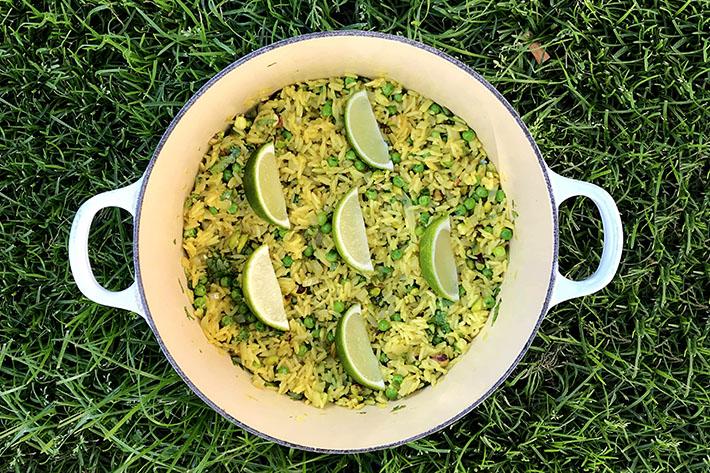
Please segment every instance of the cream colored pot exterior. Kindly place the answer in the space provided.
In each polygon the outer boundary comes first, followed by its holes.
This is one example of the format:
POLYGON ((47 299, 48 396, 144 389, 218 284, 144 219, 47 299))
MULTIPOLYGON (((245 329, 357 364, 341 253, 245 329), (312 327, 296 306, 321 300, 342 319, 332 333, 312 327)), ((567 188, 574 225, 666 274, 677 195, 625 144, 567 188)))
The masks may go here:
POLYGON ((555 303, 601 289, 611 279, 618 265, 621 251, 621 223, 613 201, 604 191, 590 184, 562 178, 549 171, 522 122, 495 89, 465 66, 433 49, 401 38, 362 32, 340 32, 294 38, 257 51, 230 66, 204 86, 180 112, 166 132, 144 177, 131 186, 97 196, 84 203, 75 219, 70 240, 70 261, 77 284, 91 300, 139 313, 146 318, 172 365, 203 400, 230 420, 266 438, 304 449, 351 452, 387 447, 424 436, 454 421, 476 406, 508 376, 526 350, 547 310, 555 303), (469 351, 435 387, 428 387, 385 408, 371 407, 358 411, 332 406, 320 410, 252 385, 247 374, 233 365, 228 355, 208 343, 197 322, 184 315, 188 301, 181 288, 188 287, 180 265, 183 203, 191 188, 202 156, 212 135, 226 127, 230 117, 249 108, 261 97, 295 82, 341 75, 348 73, 371 77, 388 76, 438 102, 467 121, 477 133, 500 172, 504 188, 519 214, 511 247, 509 271, 502 288, 499 316, 474 341, 469 351), (137 282, 127 290, 118 293, 108 292, 97 284, 89 268, 86 236, 95 211, 106 206, 120 206, 135 214, 134 243, 137 282), (572 195, 587 195, 599 206, 605 231, 602 265, 588 281, 570 282, 557 274, 557 204, 572 195))

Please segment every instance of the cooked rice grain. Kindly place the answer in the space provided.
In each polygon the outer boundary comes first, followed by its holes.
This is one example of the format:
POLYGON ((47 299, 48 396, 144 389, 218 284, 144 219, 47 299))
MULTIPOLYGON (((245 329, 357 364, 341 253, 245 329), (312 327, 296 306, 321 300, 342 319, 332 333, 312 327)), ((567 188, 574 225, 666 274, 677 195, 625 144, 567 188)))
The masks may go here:
POLYGON ((229 129, 214 136, 201 164, 192 193, 186 201, 184 216, 183 262, 197 319, 210 342, 228 351, 236 363, 251 373, 254 384, 323 408, 329 402, 352 408, 389 402, 384 393, 359 386, 345 373, 332 341, 339 315, 334 309, 335 301, 362 304, 374 352, 379 358, 388 387, 396 373, 403 377, 398 394, 403 397, 437 381, 455 363, 484 325, 491 312, 490 301, 495 298, 507 267, 507 242, 499 237, 502 228, 514 228, 507 199, 495 199, 500 186, 499 175, 475 136, 469 143, 460 136, 469 126, 446 110, 431 114, 432 101, 387 79, 358 79, 347 87, 343 77, 292 84, 264 99, 244 115, 235 116, 229 129), (359 172, 350 158, 342 117, 346 100, 353 91, 367 89, 377 119, 393 153, 398 152, 402 159, 391 172, 371 169, 359 172), (331 264, 325 255, 335 248, 332 235, 319 232, 318 215, 325 212, 330 216, 338 200, 358 185, 375 274, 362 276, 339 260, 331 264), (265 223, 250 209, 242 190, 242 170, 250 154, 267 141, 274 141, 292 229, 285 232, 265 223), (280 332, 264 326, 251 315, 241 296, 239 276, 248 255, 261 244, 268 244, 290 321, 290 332, 280 332), (425 216, 451 215, 453 244, 463 297, 454 304, 436 297, 422 277, 418 259, 419 236, 427 221, 425 216), (455 213, 481 187, 489 192, 461 217, 455 213), (388 331, 378 331, 377 322, 384 317, 391 322, 388 331), (395 91, 387 98, 380 88, 388 81, 395 91), (404 256, 393 262, 390 253, 398 247, 404 256), (506 247, 506 257, 494 256, 495 247, 506 247), (404 189, 391 184, 395 175, 405 182, 404 189), (303 322, 311 316, 316 326, 309 330, 303 322), (428 205, 419 205, 421 195, 431 196, 428 205), (326 102, 332 103, 332 114, 323 113, 326 102), (206 290, 204 297, 193 294, 196 287, 206 290), (281 261, 286 255, 293 259, 289 267, 281 261), (415 164, 424 164, 424 172, 415 172, 415 164), (368 190, 378 193, 373 200, 365 195, 368 190), (393 100, 394 94, 402 94, 402 101, 393 100))

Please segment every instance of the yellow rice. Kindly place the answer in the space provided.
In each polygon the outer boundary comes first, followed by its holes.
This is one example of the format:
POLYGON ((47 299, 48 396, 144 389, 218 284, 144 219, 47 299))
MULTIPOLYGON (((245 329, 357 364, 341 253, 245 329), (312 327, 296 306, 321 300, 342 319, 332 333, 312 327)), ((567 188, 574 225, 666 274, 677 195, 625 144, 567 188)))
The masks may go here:
POLYGON ((333 308, 339 300, 346 307, 359 302, 368 325, 373 350, 380 361, 385 381, 401 398, 437 381, 465 351, 495 308, 491 307, 507 267, 507 241, 499 237, 503 228, 514 228, 508 202, 503 196, 497 171, 465 122, 426 98, 390 80, 339 77, 290 85, 262 100, 246 114, 234 117, 229 129, 216 135, 204 157, 184 212, 183 264, 195 315, 210 342, 228 351, 237 365, 251 373, 253 383, 320 407, 332 403, 353 408, 389 402, 384 392, 361 387, 345 373, 332 341, 339 314, 333 308), (371 275, 358 274, 339 259, 331 264, 325 257, 334 247, 332 233, 320 232, 317 216, 324 212, 329 218, 338 200, 353 187, 358 186, 375 273, 371 275), (257 217, 247 203, 242 187, 242 170, 250 154, 267 141, 274 141, 292 230, 281 231, 257 217), (282 332, 265 327, 248 312, 239 290, 241 269, 250 252, 262 244, 268 244, 290 322, 290 331, 282 332), (452 304, 437 297, 422 278, 418 258, 419 239, 427 220, 425 216, 451 215, 452 235, 462 299, 452 304), (344 104, 352 92, 366 88, 377 119, 392 152, 401 154, 393 172, 374 170, 352 160, 343 125, 344 104), (379 319, 389 320, 390 328, 384 332, 377 329, 379 319), (392 184, 396 175, 406 183, 403 189, 392 184), (392 251, 400 248, 402 258, 392 260, 392 251), (421 195, 431 196, 425 205, 418 204, 421 195), (474 197, 483 188, 489 192, 485 198, 474 197), (309 329, 304 323, 309 316, 316 325, 309 329), (303 255, 309 245, 315 250, 311 257, 303 255), (418 163, 425 164, 423 173, 415 170, 418 163), (366 195, 367 190, 378 193, 374 199, 366 195))

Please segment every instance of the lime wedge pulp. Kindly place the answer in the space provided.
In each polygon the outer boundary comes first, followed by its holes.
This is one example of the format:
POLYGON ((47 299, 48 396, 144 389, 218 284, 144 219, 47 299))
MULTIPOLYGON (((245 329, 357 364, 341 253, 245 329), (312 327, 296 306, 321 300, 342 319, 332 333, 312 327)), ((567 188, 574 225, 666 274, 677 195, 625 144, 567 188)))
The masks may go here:
POLYGON ((440 296, 452 301, 459 301, 458 286, 458 276, 450 236, 450 226, 449 217, 445 216, 434 220, 427 228, 421 238, 419 258, 423 276, 432 289, 440 296))
POLYGON ((367 95, 367 90, 362 90, 351 95, 346 104, 344 115, 345 130, 350 144, 361 159, 373 167, 381 169, 392 170, 394 166, 389 155, 388 145, 383 138, 367 95))
POLYGON ((268 326, 284 331, 289 330, 289 325, 283 302, 283 297, 271 262, 268 245, 263 245, 253 252, 246 262, 243 274, 242 288, 247 304, 258 319, 268 326))
POLYGON ((246 164, 244 178, 244 188, 247 199, 254 212, 262 218, 270 223, 286 229, 290 228, 283 191, 279 178, 279 172, 274 150, 274 143, 267 143, 259 148, 256 152, 251 155, 246 164))
POLYGON ((336 330, 336 347, 338 355, 346 371, 355 381, 364 386, 376 390, 383 390, 385 386, 379 363, 372 349, 364 320, 361 315, 361 308, 359 304, 354 304, 339 321, 336 330))
POLYGON ((367 239, 364 221, 358 198, 358 187, 350 191, 339 201, 333 215, 333 235, 336 247, 343 260, 355 270, 365 272, 374 270, 370 257, 370 251, 367 239))

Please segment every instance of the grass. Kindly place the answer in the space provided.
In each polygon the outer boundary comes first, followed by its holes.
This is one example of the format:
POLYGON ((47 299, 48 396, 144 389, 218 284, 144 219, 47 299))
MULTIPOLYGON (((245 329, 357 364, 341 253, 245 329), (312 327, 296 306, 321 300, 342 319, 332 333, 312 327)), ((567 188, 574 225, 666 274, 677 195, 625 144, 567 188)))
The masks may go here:
MULTIPOLYGON (((0 230, 3 236, 0 267, 0 471, 24 472, 61 471, 388 471, 708 471, 710 467, 710 384, 708 204, 710 7, 703 1, 581 1, 550 8, 547 2, 415 1, 408 2, 289 0, 235 2, 186 0, 54 2, 0 0, 0 230), (181 105, 212 75, 241 55, 279 39, 308 31, 353 28, 399 33, 439 48, 469 63, 497 86, 523 115, 551 167, 564 175, 597 183, 616 197, 626 229, 625 252, 618 276, 606 290, 552 309, 531 349, 507 383, 473 413, 443 431, 397 449, 346 457, 305 453, 266 442, 235 427, 201 403, 170 368, 144 322, 125 312, 92 305, 77 291, 68 271, 66 241, 73 213, 88 196, 132 182, 141 175, 160 136, 181 105), (533 39, 547 49, 551 59, 538 66, 527 47, 533 39)), ((126 212, 104 211, 92 229, 92 261, 100 281, 117 290, 131 282, 130 221, 126 212)), ((590 203, 580 199, 563 205, 561 263, 564 273, 576 278, 587 276, 600 256, 600 224, 590 203)))

